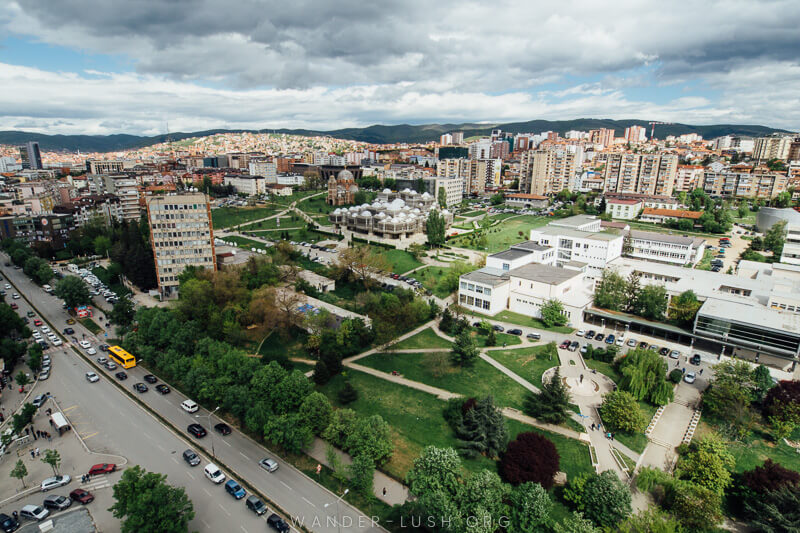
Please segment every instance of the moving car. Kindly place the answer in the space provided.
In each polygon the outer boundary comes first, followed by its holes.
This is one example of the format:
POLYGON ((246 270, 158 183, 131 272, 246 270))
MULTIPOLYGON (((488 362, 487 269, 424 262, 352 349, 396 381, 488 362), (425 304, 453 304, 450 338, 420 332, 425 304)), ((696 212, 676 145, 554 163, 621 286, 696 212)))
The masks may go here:
POLYGON ((492 325, 493 329, 498 332, 502 332, 504 331, 504 327, 500 325, 492 325))
POLYGON ((155 390, 159 392, 159 393, 163 395, 171 392, 171 390, 167 385, 163 384, 159 384, 155 386, 155 390))
POLYGON ((273 513, 267 519, 268 525, 280 533, 289 533, 290 529, 289 525, 282 519, 278 515, 273 513))
POLYGON ((95 348, 91 347, 87 350, 87 354, 90 355, 95 355, 97 352, 95 348))
POLYGON ((69 327, 68 327, 63 330, 63 331, 65 335, 73 335, 75 332, 73 328, 69 327))
POLYGON ((540 340, 541 339, 541 335, 537 333, 530 333, 526 335, 526 338, 532 341, 540 340))
POLYGON ((257 514, 259 516, 263 515, 267 511, 267 507, 265 505, 258 497, 254 496, 249 496, 246 500, 246 507, 257 514))
POLYGON ((43 492, 69 484, 72 478, 68 475, 58 475, 45 479, 41 484, 41 488, 42 492, 43 492))
POLYGON ((66 320, 66 323, 69 325, 73 325, 77 322, 74 319, 70 318, 66 320))
POLYGON ((576 341, 572 341, 568 348, 569 351, 576 351, 579 347, 579 343, 576 341))
POLYGON ((67 508, 72 504, 72 500, 67 497, 60 495, 50 495, 45 498, 43 502, 43 506, 48 509, 62 510, 67 508))
POLYGON ((103 365, 110 371, 112 371, 117 369, 117 364, 112 361, 108 361, 103 365))
POLYGON ((259 461, 259 465, 264 469, 269 472, 275 472, 279 466, 277 462, 271 458, 267 457, 259 461))
POLYGON ((148 374, 143 377, 143 379, 148 383, 153 384, 157 383, 158 379, 154 376, 152 374, 148 374))
POLYGON ((227 492, 237 500, 244 498, 246 496, 246 492, 235 480, 231 479, 226 482, 225 487, 226 492, 227 492))
POLYGON ((122 371, 115 373, 115 377, 119 380, 122 381, 127 379, 128 378, 127 374, 123 371, 122 371))
POLYGON ((216 465, 212 463, 208 463, 204 468, 204 473, 208 479, 217 484, 219 484, 225 481, 226 477, 216 465))
POLYGON ((116 464, 101 463, 100 464, 93 465, 90 469, 88 473, 91 475, 107 474, 116 471, 116 464))
POLYGON ((99 377, 93 372, 90 371, 85 374, 86 379, 90 382, 93 383, 99 381, 99 377))
POLYGON ((41 506, 33 505, 26 505, 19 511, 19 516, 31 520, 40 521, 50 515, 49 511, 41 506))
POLYGON ((181 403, 181 408, 190 413, 192 413, 196 412, 199 408, 198 404, 195 402, 191 400, 187 399, 181 403))
POLYGON ((687 372, 685 376, 684 377, 684 381, 689 384, 690 384, 694 383, 696 379, 696 375, 695 372, 687 372))
POLYGON ((82 340, 78 342, 79 346, 84 349, 87 349, 91 347, 91 345, 88 341, 82 340))
POLYGON ((199 465, 201 461, 199 456, 191 449, 186 449, 182 455, 184 460, 191 466, 195 466, 199 465))
POLYGON ((144 393, 148 391, 149 389, 144 383, 138 382, 133 385, 133 389, 137 391, 139 393, 144 393))
POLYGON ((74 501, 76 501, 84 505, 90 503, 94 500, 94 496, 88 491, 80 488, 73 490, 70 494, 70 498, 74 501))
POLYGON ((200 424, 195 423, 188 425, 187 430, 188 432, 197 438, 202 438, 206 436, 207 432, 200 424))
POLYGON ((230 426, 224 423, 219 423, 214 426, 215 430, 223 436, 231 434, 232 430, 231 430, 230 426))
POLYGON ((515 335, 522 335, 522 330, 518 329, 511 329, 507 331, 508 334, 515 335))

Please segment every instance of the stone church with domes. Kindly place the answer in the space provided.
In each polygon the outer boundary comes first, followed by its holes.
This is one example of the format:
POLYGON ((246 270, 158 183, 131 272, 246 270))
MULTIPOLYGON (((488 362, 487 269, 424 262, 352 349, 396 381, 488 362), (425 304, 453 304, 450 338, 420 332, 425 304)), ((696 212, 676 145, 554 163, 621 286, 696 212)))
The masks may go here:
POLYGON ((328 180, 328 185, 327 204, 334 206, 350 205, 355 203, 355 195, 359 190, 352 173, 346 169, 342 169, 335 177, 331 175, 328 180))

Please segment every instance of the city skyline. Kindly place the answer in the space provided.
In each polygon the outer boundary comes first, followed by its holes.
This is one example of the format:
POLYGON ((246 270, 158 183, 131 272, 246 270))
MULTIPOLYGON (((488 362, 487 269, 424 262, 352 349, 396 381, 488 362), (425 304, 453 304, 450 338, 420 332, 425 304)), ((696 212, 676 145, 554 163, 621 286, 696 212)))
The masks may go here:
POLYGON ((505 122, 529 119, 569 119, 582 117, 637 118, 696 124, 726 123, 759 124, 791 130, 800 128, 800 99, 796 91, 800 68, 794 52, 799 43, 800 6, 790 1, 692 4, 618 3, 607 5, 578 1, 549 6, 481 5, 475 3, 366 6, 356 3, 284 5, 248 4, 233 7, 213 2, 129 4, 71 2, 45 7, 18 0, 9 2, 0 19, 7 36, 0 41, 0 72, 6 88, 0 96, 1 129, 68 134, 158 134, 170 131, 194 131, 216 128, 293 128, 332 129, 380 124, 451 122, 505 122))

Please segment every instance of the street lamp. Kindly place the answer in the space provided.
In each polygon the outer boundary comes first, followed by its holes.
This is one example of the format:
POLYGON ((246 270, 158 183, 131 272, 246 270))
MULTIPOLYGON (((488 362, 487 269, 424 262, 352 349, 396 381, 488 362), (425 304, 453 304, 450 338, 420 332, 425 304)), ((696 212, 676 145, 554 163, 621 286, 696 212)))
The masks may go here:
POLYGON ((204 417, 208 418, 209 432, 211 434, 212 456, 215 460, 215 452, 213 436, 213 432, 211 426, 211 422, 210 418, 219 408, 219 406, 212 411, 206 415, 195 415, 196 418, 200 418, 204 417))
MULTIPOLYGON (((336 519, 337 529, 338 533, 341 533, 341 523, 339 519, 339 503, 342 498, 349 492, 349 489, 345 489, 341 496, 339 496, 335 502, 336 506, 336 519)), ((333 503, 325 503, 323 507, 327 509, 333 503)))

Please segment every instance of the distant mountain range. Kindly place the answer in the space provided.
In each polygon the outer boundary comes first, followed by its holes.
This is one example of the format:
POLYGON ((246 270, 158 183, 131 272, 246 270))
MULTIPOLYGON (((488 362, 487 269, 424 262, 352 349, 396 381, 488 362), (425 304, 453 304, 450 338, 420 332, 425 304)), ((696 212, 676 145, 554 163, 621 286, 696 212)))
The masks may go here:
MULTIPOLYGON (((444 132, 463 131, 465 137, 485 135, 498 128, 510 133, 539 133, 545 131, 556 131, 561 134, 571 130, 587 131, 591 129, 613 128, 620 137, 626 128, 635 125, 644 126, 650 132, 648 121, 634 119, 628 120, 594 119, 580 119, 559 121, 537 120, 523 122, 488 124, 466 123, 459 124, 393 125, 374 125, 362 128, 348 128, 330 131, 320 131, 300 129, 227 130, 220 129, 183 133, 169 133, 169 138, 175 141, 193 137, 199 137, 222 133, 250 132, 255 133, 282 133, 311 136, 322 135, 379 144, 386 144, 406 142, 415 143, 437 140, 444 132)), ((167 141, 167 135, 141 136, 123 134, 105 135, 48 135, 19 131, 0 131, 0 144, 13 145, 22 144, 28 141, 38 141, 42 150, 55 151, 109 152, 144 147, 167 141)), ((777 132, 784 133, 788 131, 759 125, 717 124, 713 125, 675 124, 656 125, 656 138, 663 138, 668 135, 679 135, 687 133, 697 133, 708 139, 730 134, 755 137, 777 132)))

